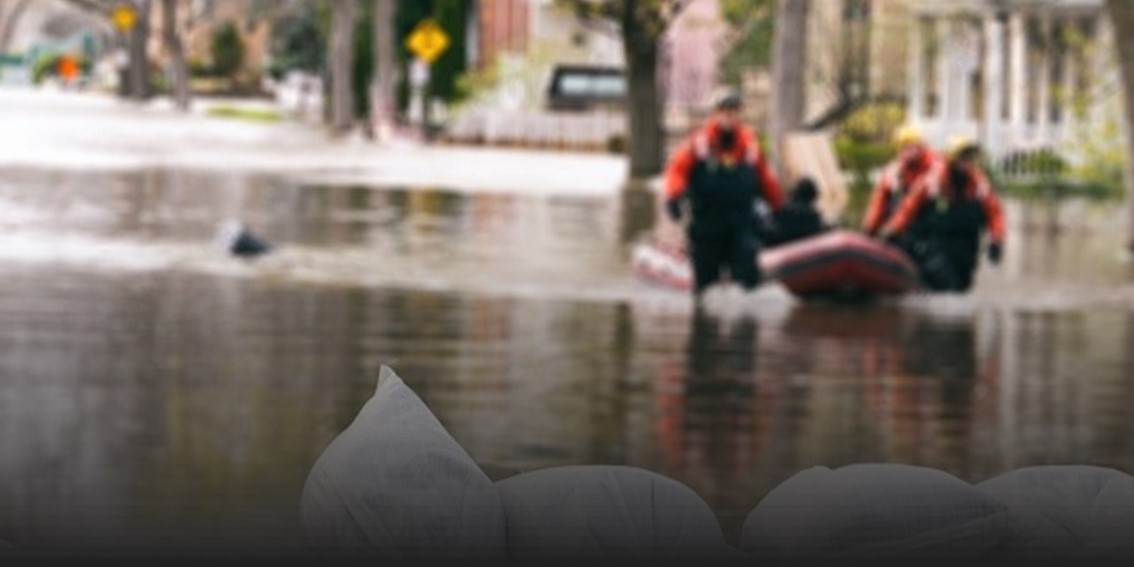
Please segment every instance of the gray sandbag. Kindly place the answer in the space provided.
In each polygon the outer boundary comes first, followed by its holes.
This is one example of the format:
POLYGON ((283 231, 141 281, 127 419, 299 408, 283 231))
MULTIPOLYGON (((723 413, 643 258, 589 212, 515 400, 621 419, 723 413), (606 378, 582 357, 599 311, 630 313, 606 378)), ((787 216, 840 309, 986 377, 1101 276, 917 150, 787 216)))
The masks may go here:
POLYGON ((1115 555, 1134 560, 1134 477, 1113 469, 1089 466, 1037 466, 1017 470, 977 484, 977 489, 1004 502, 1011 508, 1014 516, 1015 537, 1005 548, 1005 557, 1016 559, 1093 556, 1098 559, 1107 559, 1115 555))
POLYGON ((351 425, 331 443, 315 464, 307 480, 301 500, 303 524, 315 549, 338 556, 410 560, 435 559, 502 559, 506 557, 504 512, 496 487, 416 395, 390 368, 382 367, 375 395, 369 400, 351 425))
POLYGON ((685 558, 721 560, 748 559, 726 544, 717 518, 701 497, 679 482, 645 470, 619 466, 565 466, 521 474, 498 483, 507 516, 509 557, 520 561, 569 560, 622 560, 633 559, 666 560, 685 558))
POLYGON ((905 465, 851 465, 834 470, 824 467, 808 469, 792 477, 771 491, 749 515, 743 529, 740 548, 753 554, 755 560, 768 563, 859 559, 968 559, 983 558, 1008 536, 1004 519, 1008 508, 996 499, 978 491, 971 485, 942 471, 905 465))

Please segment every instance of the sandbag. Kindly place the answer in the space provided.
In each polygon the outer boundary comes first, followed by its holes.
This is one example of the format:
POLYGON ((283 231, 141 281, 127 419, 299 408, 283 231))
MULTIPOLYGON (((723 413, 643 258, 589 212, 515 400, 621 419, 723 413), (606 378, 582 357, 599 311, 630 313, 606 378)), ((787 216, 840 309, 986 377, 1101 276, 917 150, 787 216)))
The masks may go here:
POLYGON ((967 483, 942 471, 903 465, 872 464, 850 466, 834 470, 824 467, 808 469, 792 477, 771 491, 749 515, 743 528, 741 547, 752 554, 757 562, 794 563, 799 561, 872 558, 905 559, 981 559, 1007 536, 1003 518, 1007 512, 1006 506, 967 483))
POLYGON ((337 556, 407 560, 430 559, 502 559, 506 556, 504 514, 498 492, 492 482, 450 435, 420 399, 392 370, 383 366, 375 393, 352 423, 321 455, 307 479, 301 502, 303 524, 315 549, 337 556))
POLYGON ((613 560, 639 559, 670 560, 679 558, 725 560, 745 557, 735 549, 727 546, 715 514, 701 497, 679 482, 645 470, 616 466, 567 466, 521 474, 498 483, 507 516, 509 556, 515 560, 534 561, 566 559, 613 560))
POLYGON ((1017 559, 1092 556, 1099 559, 1108 559, 1117 556, 1134 560, 1134 477, 1113 469, 1089 466, 1037 466, 1017 470, 977 484, 977 489, 1004 502, 1012 509, 1014 534, 1011 542, 1005 546, 1003 557, 1017 559))

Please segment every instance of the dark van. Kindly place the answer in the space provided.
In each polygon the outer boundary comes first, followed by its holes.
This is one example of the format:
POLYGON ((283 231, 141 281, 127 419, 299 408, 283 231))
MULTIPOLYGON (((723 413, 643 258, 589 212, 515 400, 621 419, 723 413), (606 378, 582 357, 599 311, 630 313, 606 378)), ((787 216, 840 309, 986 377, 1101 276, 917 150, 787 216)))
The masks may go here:
POLYGON ((621 68, 583 65, 558 65, 553 70, 547 92, 548 109, 555 111, 570 111, 579 112, 604 109, 622 110, 625 106, 627 91, 625 75, 621 68))

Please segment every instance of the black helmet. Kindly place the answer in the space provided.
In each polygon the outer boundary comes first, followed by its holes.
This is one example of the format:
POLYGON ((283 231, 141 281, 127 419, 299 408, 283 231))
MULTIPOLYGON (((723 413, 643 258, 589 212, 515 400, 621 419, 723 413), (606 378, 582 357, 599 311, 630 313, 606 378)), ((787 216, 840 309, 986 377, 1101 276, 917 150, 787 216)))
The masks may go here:
POLYGON ((814 179, 810 177, 803 177, 796 185, 792 193, 792 200, 797 203, 810 204, 815 202, 819 195, 819 189, 814 179))
POLYGON ((718 111, 733 110, 740 110, 743 105, 743 99, 738 91, 731 89, 725 89, 718 92, 714 98, 714 106, 718 111))

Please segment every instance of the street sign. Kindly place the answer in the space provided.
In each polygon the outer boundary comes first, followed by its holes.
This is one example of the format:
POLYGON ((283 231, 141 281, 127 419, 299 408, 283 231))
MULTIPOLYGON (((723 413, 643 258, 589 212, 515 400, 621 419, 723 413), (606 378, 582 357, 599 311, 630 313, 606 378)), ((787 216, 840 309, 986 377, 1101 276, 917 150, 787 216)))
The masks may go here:
POLYGON ((129 31, 135 26, 137 19, 137 12, 133 6, 126 4, 119 4, 114 9, 112 15, 112 19, 115 26, 121 31, 129 31))
POLYGON ((447 50, 450 44, 450 39, 440 25, 434 19, 426 19, 417 26, 407 39, 407 48, 427 63, 431 64, 447 50))

